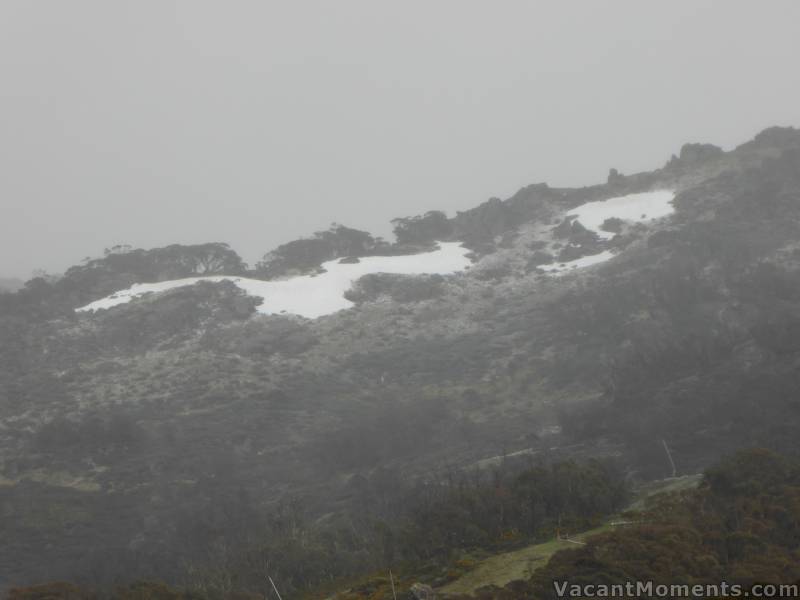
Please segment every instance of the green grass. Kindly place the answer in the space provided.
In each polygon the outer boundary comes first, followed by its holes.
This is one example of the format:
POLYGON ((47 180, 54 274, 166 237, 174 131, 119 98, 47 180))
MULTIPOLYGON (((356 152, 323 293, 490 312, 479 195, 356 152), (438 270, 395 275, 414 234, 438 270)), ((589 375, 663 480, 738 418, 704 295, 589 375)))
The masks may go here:
POLYGON ((702 474, 694 474, 660 480, 647 483, 636 490, 636 500, 626 509, 638 511, 644 509, 647 499, 657 494, 663 493, 678 492, 696 488, 700 483, 702 479, 702 474))
MULTIPOLYGON (((522 580, 530 578, 535 570, 547 564, 552 555, 561 550, 576 547, 573 542, 554 539, 547 542, 536 544, 514 551, 492 556, 479 562, 476 567, 457 579, 439 588, 438 592, 444 595, 471 595, 479 588, 490 585, 502 587, 515 580, 522 580)), ((702 475, 688 475, 682 477, 672 478, 651 482, 642 486, 636 490, 636 499, 626 510, 642 510, 647 499, 659 493, 677 492, 697 487, 702 479, 702 475)), ((582 541, 591 536, 614 529, 610 522, 618 519, 618 515, 609 518, 606 524, 570 537, 574 541, 582 541)))
MULTIPOLYGON (((502 587, 514 580, 528 579, 536 569, 545 565, 552 555, 560 550, 576 547, 573 542, 555 539, 550 541, 529 546, 522 549, 493 556, 479 563, 477 567, 460 578, 442 587, 437 591, 445 595, 471 594, 481 587, 491 585, 502 587)), ((575 541, 581 541, 587 537, 611 529, 610 525, 606 524, 570 537, 575 541)))

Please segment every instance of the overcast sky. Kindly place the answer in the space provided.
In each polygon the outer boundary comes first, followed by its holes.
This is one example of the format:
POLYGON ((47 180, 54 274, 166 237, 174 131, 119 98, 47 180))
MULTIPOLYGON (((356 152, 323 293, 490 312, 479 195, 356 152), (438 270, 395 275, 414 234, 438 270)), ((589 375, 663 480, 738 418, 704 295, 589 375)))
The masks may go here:
POLYGON ((572 186, 603 182, 610 166, 627 173, 659 167, 686 141, 709 141, 730 149, 771 124, 800 126, 800 1, 782 1, 482 1, 197 1, 0 1, 0 275, 28 276, 36 267, 55 272, 118 243, 146 246, 226 240, 250 262, 278 244, 326 227, 334 221, 388 235, 390 219, 436 209, 463 211, 493 196, 505 197, 533 181, 572 186))

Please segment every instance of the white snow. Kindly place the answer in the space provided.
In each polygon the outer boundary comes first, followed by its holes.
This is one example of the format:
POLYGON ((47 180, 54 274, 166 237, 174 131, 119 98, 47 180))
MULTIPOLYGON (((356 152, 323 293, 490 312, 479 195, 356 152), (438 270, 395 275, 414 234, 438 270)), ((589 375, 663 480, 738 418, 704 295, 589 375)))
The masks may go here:
MULTIPOLYGON (((615 233, 602 230, 601 226, 608 218, 617 218, 629 222, 646 222, 666 216, 674 212, 673 200, 676 192, 668 190, 658 190, 649 192, 631 194, 583 204, 568 212, 567 216, 577 217, 577 221, 587 229, 594 231, 601 240, 608 240, 614 237, 615 233)), ((616 255, 611 251, 607 250, 600 253, 582 257, 568 262, 547 266, 539 266, 543 270, 552 274, 563 273, 605 262, 616 255)))
MULTIPOLYGON (((566 217, 576 217, 578 222, 587 229, 596 233, 601 240, 608 240, 614 237, 615 233, 602 230, 601 226, 608 218, 616 218, 629 222, 646 222, 669 215, 674 211, 673 200, 676 192, 668 190, 657 190, 655 191, 632 194, 612 198, 602 201, 596 201, 583 204, 568 212, 566 217)), ((616 255, 611 251, 607 250, 597 254, 581 257, 571 261, 550 266, 540 266, 544 271, 554 274, 567 272, 605 262, 616 255)))
POLYGON ((576 269, 590 266, 604 262, 616 255, 612 252, 607 250, 598 254, 586 256, 570 261, 556 264, 551 266, 541 265, 539 268, 549 273, 562 273, 576 269))
POLYGON ((77 311, 91 311, 110 308, 150 293, 157 293, 205 281, 217 282, 227 280, 232 282, 251 296, 263 297, 264 301, 257 309, 262 314, 288 313, 314 318, 329 314, 351 307, 353 303, 342 296, 356 280, 365 275, 373 273, 408 274, 451 274, 466 269, 472 262, 467 257, 469 250, 455 243, 439 243, 439 249, 431 252, 411 255, 361 257, 359 262, 354 264, 340 264, 337 259, 322 264, 325 272, 317 275, 301 276, 283 280, 266 281, 232 276, 215 276, 191 278, 153 283, 135 284, 131 287, 77 309, 77 311))
POLYGON ((611 239, 615 234, 611 232, 603 231, 600 227, 606 219, 614 217, 627 221, 642 222, 659 218, 669 215, 674 211, 673 200, 676 192, 667 190, 659 190, 648 192, 631 194, 602 201, 589 202, 579 206, 569 212, 568 216, 572 215, 577 216, 577 221, 586 228, 595 232, 602 239, 611 239))

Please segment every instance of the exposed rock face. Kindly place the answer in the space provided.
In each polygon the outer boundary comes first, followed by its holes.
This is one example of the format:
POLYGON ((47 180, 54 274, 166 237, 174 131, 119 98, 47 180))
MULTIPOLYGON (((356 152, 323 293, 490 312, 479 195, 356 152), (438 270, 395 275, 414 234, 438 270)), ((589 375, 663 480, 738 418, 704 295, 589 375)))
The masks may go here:
POLYGON ((624 183, 626 177, 620 173, 616 168, 611 168, 608 175, 607 180, 608 185, 616 185, 624 183))
POLYGON ((723 156, 724 152, 721 148, 712 144, 696 143, 687 143, 682 146, 679 156, 673 155, 667 166, 668 169, 683 168, 689 166, 696 165, 723 156))
POLYGON ((712 144, 705 144, 691 143, 682 146, 679 159, 685 163, 695 163, 722 156, 724 153, 721 148, 712 144))

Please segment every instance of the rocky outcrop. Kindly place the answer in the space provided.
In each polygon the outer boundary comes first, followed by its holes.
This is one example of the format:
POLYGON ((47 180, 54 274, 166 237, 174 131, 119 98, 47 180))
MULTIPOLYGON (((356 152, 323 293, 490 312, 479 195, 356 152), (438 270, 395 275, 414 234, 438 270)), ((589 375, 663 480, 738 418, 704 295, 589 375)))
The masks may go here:
POLYGON ((682 146, 679 156, 673 155, 667 165, 667 169, 678 169, 700 164, 713 159, 724 156, 724 151, 719 147, 712 144, 694 143, 687 143, 682 146))
POLYGON ((410 598, 413 600, 433 600, 437 597, 434 590, 431 586, 422 583, 416 582, 411 587, 409 591, 410 598))
POLYGON ((620 173, 616 168, 611 168, 608 175, 607 180, 607 185, 613 186, 623 184, 625 180, 625 176, 620 173))

